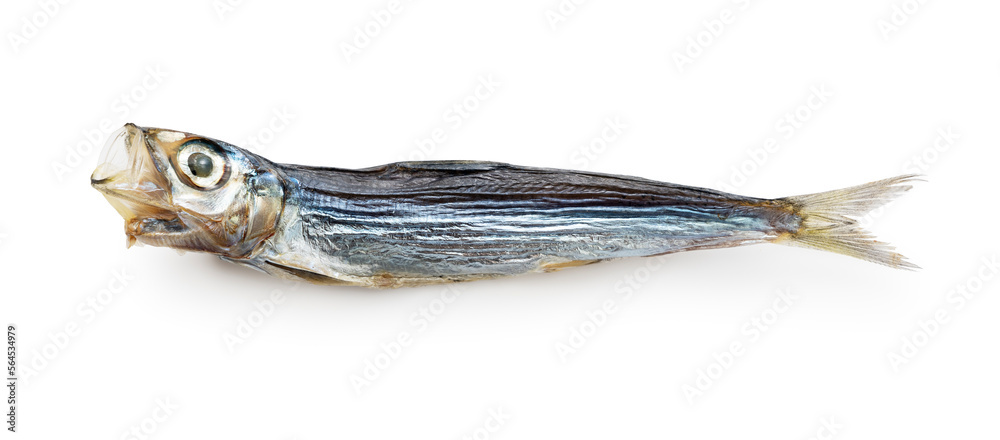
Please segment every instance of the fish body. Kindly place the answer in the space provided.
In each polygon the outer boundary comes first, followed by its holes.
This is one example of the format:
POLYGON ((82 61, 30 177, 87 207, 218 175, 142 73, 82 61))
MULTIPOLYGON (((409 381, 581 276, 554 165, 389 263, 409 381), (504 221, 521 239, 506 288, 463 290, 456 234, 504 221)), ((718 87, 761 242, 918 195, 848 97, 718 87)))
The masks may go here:
POLYGON ((907 189, 910 175, 833 192, 778 199, 763 199, 627 176, 519 166, 492 162, 450 161, 404 162, 357 170, 277 164, 225 142, 181 132, 128 125, 110 141, 92 181, 125 218, 128 241, 212 253, 227 260, 282 277, 325 283, 385 288, 464 281, 550 271, 614 259, 771 242, 832 250, 894 267, 916 267, 857 228, 850 216, 863 214, 907 189), (116 155, 130 158, 124 165, 115 161, 116 155))

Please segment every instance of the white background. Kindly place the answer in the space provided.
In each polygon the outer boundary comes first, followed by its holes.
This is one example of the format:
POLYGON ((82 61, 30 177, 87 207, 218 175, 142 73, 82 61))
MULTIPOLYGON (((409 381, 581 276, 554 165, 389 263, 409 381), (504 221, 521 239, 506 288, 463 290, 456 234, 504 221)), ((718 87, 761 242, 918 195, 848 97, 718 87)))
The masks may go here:
POLYGON ((999 300, 987 259, 997 258, 996 185, 1000 64, 997 2, 801 1, 698 2, 600 1, 561 5, 564 20, 552 21, 557 1, 409 1, 349 60, 343 49, 387 2, 244 2, 229 9, 221 2, 72 2, 61 4, 19 0, 2 3, 0 91, 4 162, 0 248, 3 286, 0 322, 18 324, 21 373, 19 426, 21 438, 133 438, 130 429, 153 438, 321 439, 326 438, 844 438, 997 438, 999 300), (277 162, 362 168, 407 158, 496 160, 526 165, 596 170, 771 197, 830 190, 917 170, 928 180, 865 223, 924 269, 917 272, 898 271, 833 254, 772 245, 671 255, 661 261, 625 260, 546 274, 457 285, 458 299, 440 308, 441 286, 388 291, 305 285, 297 286, 202 255, 149 247, 125 249, 121 218, 88 183, 104 133, 127 122, 190 131, 245 146, 255 136, 258 151, 277 162), (404 331, 410 340, 359 394, 350 377, 363 375, 367 361, 386 360, 385 349, 404 331), (277 288, 283 299, 263 321, 256 310, 277 288), (447 139, 427 151, 414 144, 440 128, 447 139), (626 126, 609 142, 599 140, 608 117, 626 126), (256 324, 240 345, 226 342, 248 318, 256 324), (424 328, 410 317, 431 305, 439 315, 424 328), (783 314, 771 310, 780 290, 796 298, 783 314), (472 99, 481 78, 493 78, 496 91, 472 99), (132 278, 122 290, 108 294, 116 270, 132 278), (749 319, 778 318, 755 338, 749 319), (476 108, 458 123, 448 109, 462 103, 476 108), (833 96, 806 110, 813 89, 824 89, 833 96), (597 311, 609 300, 615 309, 605 320, 597 311), (759 151, 770 138, 781 148, 765 154, 759 151), (946 323, 920 330, 937 313, 946 323), (732 343, 743 344, 738 357, 725 355, 732 343), (921 344, 903 357, 904 339, 921 344), (960 305, 956 285, 972 289, 960 305), (787 113, 801 118, 789 134, 787 113), (560 357, 559 343, 577 350, 560 357))

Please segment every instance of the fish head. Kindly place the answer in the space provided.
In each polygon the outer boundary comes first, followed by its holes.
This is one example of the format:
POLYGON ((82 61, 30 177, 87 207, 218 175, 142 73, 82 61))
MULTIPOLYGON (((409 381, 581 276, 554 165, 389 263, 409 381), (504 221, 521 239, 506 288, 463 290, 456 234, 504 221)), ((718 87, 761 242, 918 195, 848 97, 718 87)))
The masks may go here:
POLYGON ((97 167, 91 177, 92 186, 102 193, 124 219, 128 246, 137 243, 189 251, 208 252, 234 258, 245 258, 275 231, 284 206, 284 185, 276 166, 262 157, 224 142, 183 132, 127 124, 112 135, 103 150, 97 167))

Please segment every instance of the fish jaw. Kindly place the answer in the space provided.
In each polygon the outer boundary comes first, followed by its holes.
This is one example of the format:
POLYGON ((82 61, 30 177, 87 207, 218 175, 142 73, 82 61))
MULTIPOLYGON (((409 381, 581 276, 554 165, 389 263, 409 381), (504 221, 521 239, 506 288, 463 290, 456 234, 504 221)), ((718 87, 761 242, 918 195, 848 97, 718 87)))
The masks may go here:
POLYGON ((161 172, 163 164, 158 163, 156 148, 148 143, 147 130, 130 123, 112 135, 102 151, 98 165, 91 177, 91 185, 103 194, 124 220, 128 247, 140 243, 156 246, 172 246, 172 242, 183 241, 184 236, 190 234, 190 230, 178 209, 172 202, 171 185, 161 172))

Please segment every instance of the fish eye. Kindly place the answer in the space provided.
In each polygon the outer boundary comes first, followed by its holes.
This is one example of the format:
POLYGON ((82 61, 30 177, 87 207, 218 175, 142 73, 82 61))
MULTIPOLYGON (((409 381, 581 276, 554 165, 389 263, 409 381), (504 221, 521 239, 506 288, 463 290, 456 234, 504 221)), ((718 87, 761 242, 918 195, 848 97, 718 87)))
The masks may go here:
POLYGON ((185 182, 198 189, 213 189, 222 184, 228 174, 228 164, 225 158, 217 146, 202 140, 192 140, 181 146, 177 153, 176 162, 180 170, 189 182, 185 182))
POLYGON ((188 158, 188 166, 192 173, 196 177, 207 177, 211 175, 213 168, 213 162, 210 156, 203 153, 197 152, 192 154, 188 158))

